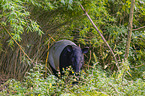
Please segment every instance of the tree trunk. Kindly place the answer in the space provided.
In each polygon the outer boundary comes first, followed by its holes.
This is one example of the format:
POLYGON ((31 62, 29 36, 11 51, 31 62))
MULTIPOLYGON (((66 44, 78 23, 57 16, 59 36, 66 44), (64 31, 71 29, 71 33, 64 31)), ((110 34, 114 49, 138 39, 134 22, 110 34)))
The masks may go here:
POLYGON ((128 35, 126 44, 125 55, 125 59, 127 59, 128 58, 130 45, 132 32, 132 28, 133 16, 134 8, 135 0, 132 0, 131 2, 131 6, 130 10, 129 19, 128 31, 128 35))

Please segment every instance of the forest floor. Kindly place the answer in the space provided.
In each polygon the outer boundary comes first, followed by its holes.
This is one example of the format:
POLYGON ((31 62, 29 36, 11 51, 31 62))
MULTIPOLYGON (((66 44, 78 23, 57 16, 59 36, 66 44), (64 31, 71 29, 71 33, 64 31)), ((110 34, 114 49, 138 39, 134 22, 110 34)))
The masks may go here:
POLYGON ((4 85, 4 84, 10 77, 10 76, 3 73, 0 73, 0 91, 2 91, 5 87, 6 89, 7 84, 4 85))

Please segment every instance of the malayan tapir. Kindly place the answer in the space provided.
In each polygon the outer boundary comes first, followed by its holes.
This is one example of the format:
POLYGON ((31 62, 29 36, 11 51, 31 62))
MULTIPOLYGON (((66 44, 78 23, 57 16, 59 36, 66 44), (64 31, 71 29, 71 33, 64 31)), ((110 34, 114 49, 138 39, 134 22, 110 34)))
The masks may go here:
POLYGON ((62 76, 63 67, 65 69, 67 67, 71 66, 75 73, 76 73, 80 72, 81 68, 84 63, 84 56, 83 54, 88 52, 88 49, 90 48, 87 47, 83 49, 82 49, 73 42, 69 40, 62 40, 55 42, 49 50, 49 53, 48 60, 54 74, 54 75, 58 77, 57 73, 60 72, 62 76))

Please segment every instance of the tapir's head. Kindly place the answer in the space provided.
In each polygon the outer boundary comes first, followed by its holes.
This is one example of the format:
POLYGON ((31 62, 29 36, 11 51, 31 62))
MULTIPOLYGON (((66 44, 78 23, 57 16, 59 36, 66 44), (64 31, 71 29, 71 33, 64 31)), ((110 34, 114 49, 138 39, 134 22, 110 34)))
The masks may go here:
POLYGON ((83 49, 79 48, 81 47, 75 46, 69 46, 71 45, 67 46, 67 50, 70 54, 69 59, 72 67, 74 71, 78 73, 78 71, 79 73, 82 66, 84 63, 84 55, 83 54, 87 53, 89 48, 87 47, 83 49))

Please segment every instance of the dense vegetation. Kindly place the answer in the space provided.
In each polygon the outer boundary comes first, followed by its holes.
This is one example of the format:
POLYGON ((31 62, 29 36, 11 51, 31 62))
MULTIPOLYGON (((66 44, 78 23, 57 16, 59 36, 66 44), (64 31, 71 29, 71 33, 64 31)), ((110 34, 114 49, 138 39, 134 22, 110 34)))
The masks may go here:
POLYGON ((79 84, 75 85, 72 85, 72 81, 73 83, 77 78, 74 77, 76 76, 68 76, 66 70, 66 75, 61 80, 53 76, 55 75, 51 75, 44 79, 41 72, 44 66, 40 65, 38 65, 29 71, 31 72, 26 74, 28 75, 25 77, 23 82, 17 81, 16 81, 13 79, 6 82, 9 83, 9 87, 4 91, 1 93, 0 94, 0 95, 4 95, 19 96, 25 95, 38 96, 45 96, 52 95, 57 96, 55 95, 64 96, 89 96, 108 96, 112 95, 117 96, 128 96, 126 95, 133 96, 143 96, 145 95, 145 91, 144 90, 145 84, 143 80, 142 79, 138 79, 134 81, 130 81, 125 79, 123 76, 123 74, 117 74, 115 73, 110 76, 105 72, 97 66, 94 64, 93 68, 90 68, 90 70, 86 70, 86 72, 82 71, 82 75, 79 78, 79 84), (34 71, 35 69, 35 73, 34 71))
POLYGON ((145 48, 145 0, 136 0, 133 15, 132 39, 131 39, 128 59, 124 60, 127 39, 129 26, 129 15, 131 7, 131 1, 129 0, 69 0, 1 0, 0 3, 0 71, 0 75, 5 74, 14 79, 10 79, 2 85, 0 87, 6 87, 1 90, 0 95, 63 95, 96 95, 100 96, 109 95, 126 95, 137 96, 139 95, 144 96, 145 94, 145 48), (48 50, 51 45, 56 41, 60 40, 62 39, 66 39, 74 41, 78 45, 82 47, 89 46, 90 50, 89 52, 85 57, 85 63, 80 77, 77 85, 72 85, 72 82, 79 78, 73 76, 68 76, 67 72, 63 79, 59 79, 52 75, 49 69, 49 65, 47 63, 48 50), (93 21, 105 38, 112 49, 119 64, 119 71, 117 68, 115 60, 111 53, 106 44, 98 33, 85 14, 80 5, 82 5, 93 21))

